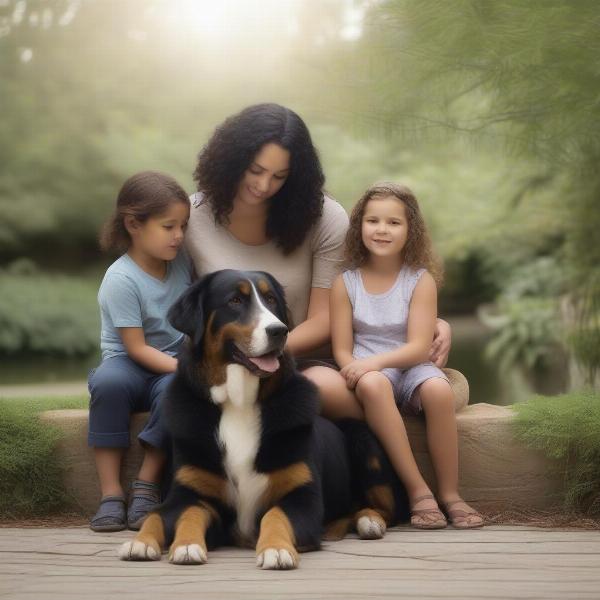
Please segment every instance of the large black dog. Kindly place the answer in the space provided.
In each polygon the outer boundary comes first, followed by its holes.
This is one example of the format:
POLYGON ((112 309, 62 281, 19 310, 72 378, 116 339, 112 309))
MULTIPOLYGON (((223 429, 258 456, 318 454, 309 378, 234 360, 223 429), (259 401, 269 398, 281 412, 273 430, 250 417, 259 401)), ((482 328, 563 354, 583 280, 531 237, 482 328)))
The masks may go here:
POLYGON ((173 441, 174 481, 166 501, 147 517, 135 539, 122 545, 118 555, 124 560, 159 560, 163 549, 169 547, 169 561, 178 564, 201 564, 207 561, 207 548, 231 543, 255 546, 258 566, 267 569, 289 569, 298 566, 299 551, 317 549, 326 529, 331 537, 342 537, 352 524, 362 538, 380 538, 387 526, 405 514, 405 497, 379 445, 363 423, 347 422, 339 427, 318 416, 318 396, 315 386, 295 370, 293 361, 284 351, 289 322, 283 291, 278 282, 267 273, 226 270, 209 274, 193 285, 170 310, 169 317, 173 325, 189 337, 165 403, 165 420, 173 441))

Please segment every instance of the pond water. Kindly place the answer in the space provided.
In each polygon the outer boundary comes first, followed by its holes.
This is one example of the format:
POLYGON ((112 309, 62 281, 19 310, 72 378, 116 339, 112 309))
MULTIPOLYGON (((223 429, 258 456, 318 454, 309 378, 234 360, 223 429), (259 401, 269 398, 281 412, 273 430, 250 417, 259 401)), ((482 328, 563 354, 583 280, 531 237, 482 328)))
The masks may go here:
MULTIPOLYGON (((506 405, 524 401, 534 393, 557 394, 566 391, 566 374, 558 370, 542 374, 523 373, 521 369, 514 369, 506 374, 500 374, 496 364, 485 357, 485 347, 492 333, 473 316, 449 318, 453 333, 453 345, 448 366, 460 370, 468 378, 470 389, 470 403, 485 402, 500 405, 506 405)), ((5 385, 86 380, 89 370, 99 363, 99 356, 90 356, 83 359, 61 359, 48 357, 25 360, 5 359, 0 362, 0 384, 5 385)))
POLYGON ((515 367, 507 373, 501 373, 496 361, 492 361, 485 356, 485 348, 494 333, 473 316, 448 318, 453 331, 453 342, 448 366, 461 371, 466 377, 469 383, 471 404, 482 402, 498 405, 507 405, 525 401, 535 394, 554 395, 566 392, 568 384, 567 364, 542 372, 532 372, 525 369, 515 367))

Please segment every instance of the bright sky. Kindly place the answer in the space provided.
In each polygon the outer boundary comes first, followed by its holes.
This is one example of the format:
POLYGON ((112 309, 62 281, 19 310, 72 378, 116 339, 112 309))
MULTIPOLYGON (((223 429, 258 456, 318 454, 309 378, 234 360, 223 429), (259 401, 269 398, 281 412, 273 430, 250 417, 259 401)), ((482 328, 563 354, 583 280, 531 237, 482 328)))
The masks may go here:
MULTIPOLYGON (((302 11, 313 10, 317 12, 327 10, 327 2, 319 0, 172 0, 165 4, 156 4, 148 9, 148 13, 155 13, 160 18, 165 17, 167 22, 180 31, 184 28, 194 30, 206 38, 218 39, 220 43, 227 39, 235 39, 241 36, 250 36, 257 33, 276 29, 279 35, 284 34, 292 37, 300 33, 298 19, 302 11)), ((341 38, 350 40, 360 37, 363 16, 368 0, 338 0, 343 7, 342 22, 338 24, 338 34, 341 38)))

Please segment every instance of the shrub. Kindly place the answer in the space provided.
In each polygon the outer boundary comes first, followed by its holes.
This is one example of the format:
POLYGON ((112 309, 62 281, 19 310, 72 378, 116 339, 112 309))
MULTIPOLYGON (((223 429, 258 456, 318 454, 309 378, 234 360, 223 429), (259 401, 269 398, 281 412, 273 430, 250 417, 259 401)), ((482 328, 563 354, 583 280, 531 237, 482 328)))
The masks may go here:
POLYGON ((11 399, 0 399, 0 518, 10 518, 44 516, 66 508, 68 504, 62 481, 62 466, 56 460, 55 448, 60 436, 60 431, 41 422, 38 417, 39 412, 47 409, 70 408, 81 408, 86 406, 87 398, 44 398, 35 400, 11 399))
POLYGON ((596 516, 600 514, 600 427, 600 393, 591 391, 581 391, 553 397, 536 396, 526 403, 514 405, 517 412, 516 429, 518 437, 531 447, 542 451, 550 457, 559 461, 563 465, 565 476, 565 508, 575 508, 596 516))
POLYGON ((0 271, 0 348, 0 354, 48 354, 63 356, 83 356, 96 351, 98 346, 99 318, 96 299, 97 282, 64 275, 43 274, 29 261, 22 260, 0 271))

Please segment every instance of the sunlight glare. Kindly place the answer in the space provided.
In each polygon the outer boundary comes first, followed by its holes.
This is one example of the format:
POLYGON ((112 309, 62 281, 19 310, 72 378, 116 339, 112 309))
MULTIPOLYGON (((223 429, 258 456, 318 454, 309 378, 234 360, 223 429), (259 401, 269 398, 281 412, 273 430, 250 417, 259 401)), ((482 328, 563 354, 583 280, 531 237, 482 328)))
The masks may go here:
POLYGON ((169 2, 164 9, 166 13, 165 17, 170 26, 180 29, 184 28, 199 34, 205 38, 218 39, 222 41, 235 40, 244 37, 268 33, 274 29, 291 33, 295 30, 294 18, 297 11, 298 0, 262 0, 258 2, 250 0, 223 0, 219 1, 178 0, 169 2))

